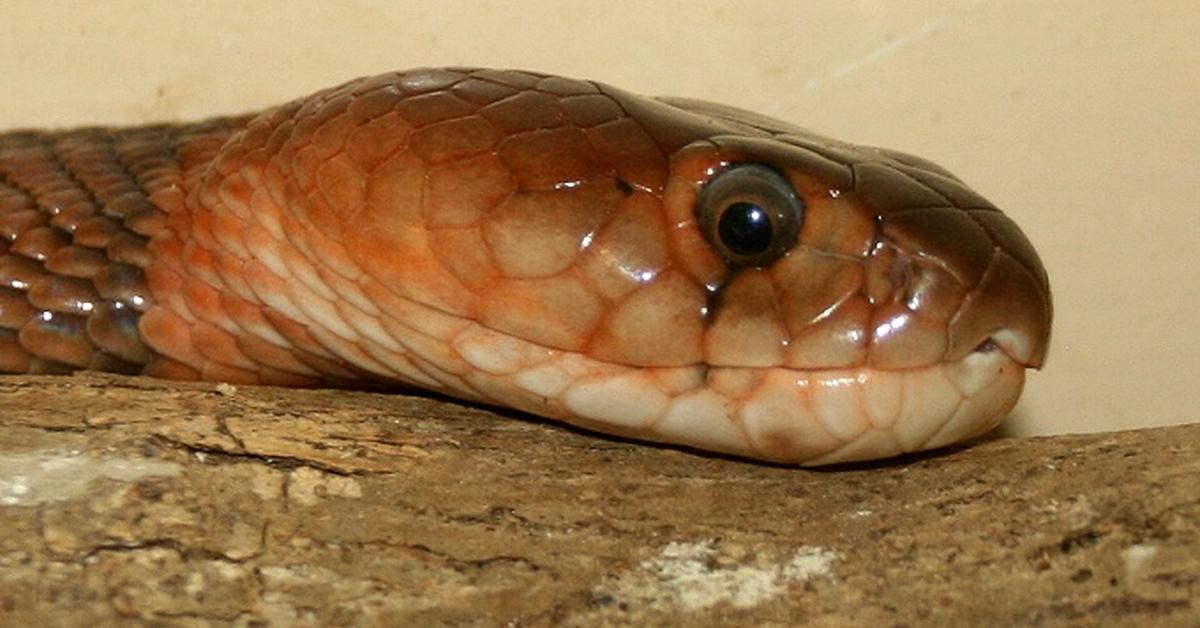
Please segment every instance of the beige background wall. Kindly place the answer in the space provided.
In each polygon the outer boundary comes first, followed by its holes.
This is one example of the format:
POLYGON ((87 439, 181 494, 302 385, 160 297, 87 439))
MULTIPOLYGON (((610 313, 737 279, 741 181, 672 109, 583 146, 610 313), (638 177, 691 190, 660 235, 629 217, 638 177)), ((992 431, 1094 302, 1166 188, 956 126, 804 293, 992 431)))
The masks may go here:
POLYGON ((385 1, 40 2, 0 1, 0 128, 191 119, 264 107, 357 75, 418 65, 464 64, 530 68, 596 79, 641 92, 706 98, 759 110, 844 139, 899 148, 931 158, 955 171, 1016 218, 1038 247, 1051 273, 1058 308, 1054 341, 1047 370, 1033 376, 1008 430, 1021 434, 1100 430, 1200 421, 1200 315, 1200 89, 1200 4, 1187 0, 1136 2, 1081 0, 898 0, 738 2, 668 1, 385 1))

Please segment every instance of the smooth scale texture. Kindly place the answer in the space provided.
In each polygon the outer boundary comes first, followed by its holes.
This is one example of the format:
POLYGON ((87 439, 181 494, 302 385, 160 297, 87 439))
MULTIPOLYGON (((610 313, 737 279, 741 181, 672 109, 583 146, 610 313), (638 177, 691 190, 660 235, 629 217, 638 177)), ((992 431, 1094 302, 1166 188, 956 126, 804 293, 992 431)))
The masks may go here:
POLYGON ((86 368, 187 379, 290 385, 408 385, 532 412, 597 430, 776 461, 816 464, 881 457, 948 444, 990 430, 1016 402, 1027 368, 1043 363, 1052 309, 1046 274, 1033 248, 1013 222, 943 169, 910 155, 840 143, 756 114, 696 101, 644 98, 598 83, 523 72, 434 68, 362 78, 256 115, 189 125, 0 134, 0 372, 64 372, 86 368), (805 202, 805 219, 794 247, 762 267, 733 267, 714 251, 697 224, 696 201, 707 182, 733 165, 759 163, 781 174, 805 202))

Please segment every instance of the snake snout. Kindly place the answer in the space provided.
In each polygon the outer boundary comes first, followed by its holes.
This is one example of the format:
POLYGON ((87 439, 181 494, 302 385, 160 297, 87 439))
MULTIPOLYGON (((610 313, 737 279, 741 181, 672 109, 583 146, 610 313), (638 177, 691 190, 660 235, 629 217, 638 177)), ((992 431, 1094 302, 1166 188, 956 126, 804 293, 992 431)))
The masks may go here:
MULTIPOLYGON (((913 314, 940 326, 941 351, 937 359, 947 362, 959 361, 975 351, 1001 350, 1019 364, 1036 368, 1043 364, 1049 339, 1052 310, 1046 273, 1027 239, 1006 217, 994 210, 980 211, 964 210, 954 207, 906 210, 883 217, 880 233, 881 244, 871 257, 898 279, 885 283, 897 292, 896 298, 913 314)), ((931 338, 926 346, 935 346, 931 338)))
POLYGON ((1039 368, 1043 365, 1050 334, 1051 304, 1041 282, 1011 256, 1002 250, 996 253, 979 283, 966 297, 948 327, 947 361, 961 359, 973 351, 1002 350, 1014 360, 1028 367, 1039 368))

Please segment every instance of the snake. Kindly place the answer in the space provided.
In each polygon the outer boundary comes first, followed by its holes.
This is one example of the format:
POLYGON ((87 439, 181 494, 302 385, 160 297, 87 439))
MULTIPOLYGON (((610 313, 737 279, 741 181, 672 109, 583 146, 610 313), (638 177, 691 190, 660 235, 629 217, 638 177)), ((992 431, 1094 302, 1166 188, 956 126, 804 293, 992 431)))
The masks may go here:
POLYGON ((809 466, 885 458, 971 440, 1000 424, 1022 393, 1026 371, 1043 365, 1053 316, 1048 277, 1033 245, 1012 220, 946 169, 912 154, 838 141, 751 111, 693 99, 640 96, 603 83, 527 71, 448 67, 407 70, 359 78, 257 113, 184 123, 0 133, 0 374, 59 374, 82 370, 247 385, 415 390, 517 411, 612 435, 755 460, 809 466))

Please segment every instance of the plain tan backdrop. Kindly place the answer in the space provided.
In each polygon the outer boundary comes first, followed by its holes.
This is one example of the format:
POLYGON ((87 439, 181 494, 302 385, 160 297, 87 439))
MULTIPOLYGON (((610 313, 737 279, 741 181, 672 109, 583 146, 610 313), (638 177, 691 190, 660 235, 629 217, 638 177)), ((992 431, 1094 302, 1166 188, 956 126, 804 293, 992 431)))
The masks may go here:
POLYGON ((941 162, 1014 217, 1038 247, 1051 275, 1056 305, 1055 335, 1047 368, 1033 376, 1007 430, 1015 435, 1091 431, 1200 421, 1195 395, 1200 381, 1200 266, 1194 249, 1200 245, 1200 7, 1194 0, 1136 2, 1084 0, 869 0, 704 2, 700 0, 403 1, 56 2, 0 0, 0 128, 188 120, 261 108, 358 75, 416 66, 463 64, 534 69, 599 80, 642 93, 699 97, 757 110, 848 140, 902 149, 941 162))

